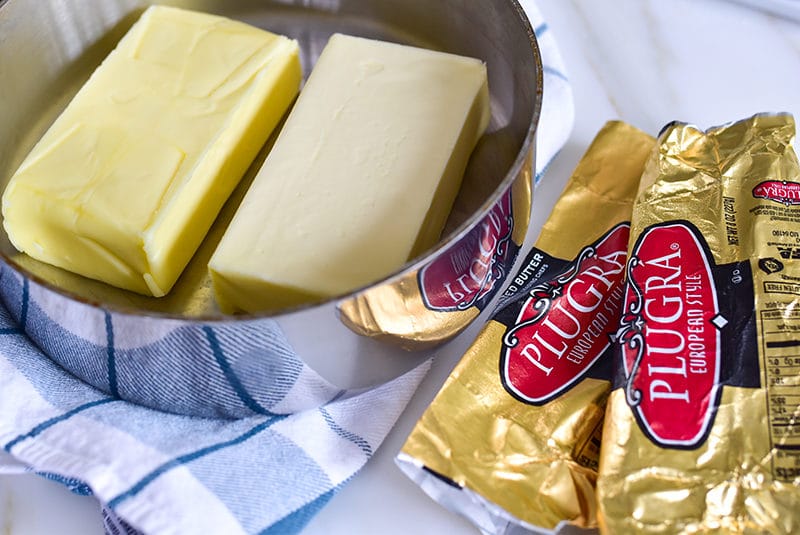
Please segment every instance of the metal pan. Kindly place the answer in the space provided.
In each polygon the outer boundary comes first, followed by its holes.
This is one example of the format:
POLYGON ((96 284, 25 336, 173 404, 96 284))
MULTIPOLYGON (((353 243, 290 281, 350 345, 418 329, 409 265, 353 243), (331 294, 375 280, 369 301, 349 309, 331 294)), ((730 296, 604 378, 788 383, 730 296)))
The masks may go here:
MULTIPOLYGON (((214 326, 245 338, 268 332, 280 337, 305 363, 329 381, 345 389, 374 385, 408 370, 428 354, 427 349, 448 340, 463 330, 503 283, 526 231, 530 215, 535 134, 542 100, 542 70, 539 51, 530 25, 516 0, 182 0, 162 3, 228 16, 297 39, 306 76, 332 32, 341 32, 415 45, 479 58, 487 63, 493 120, 471 158, 458 199, 439 244, 386 279, 334 299, 262 316, 224 316, 216 309, 205 265, 238 202, 269 148, 269 141, 171 293, 165 298, 143 297, 45 265, 17 252, 0 231, 0 255, 4 270, 48 304, 45 313, 57 323, 80 319, 101 334, 111 326, 148 332, 167 328, 214 326)), ((0 185, 3 189, 16 168, 86 79, 150 2, 135 0, 0 0, 0 185)), ((52 353, 51 357, 94 386, 135 401, 137 380, 143 387, 157 369, 146 363, 161 359, 192 359, 196 351, 189 345, 173 347, 170 354, 144 359, 128 381, 134 386, 124 392, 111 388, 92 365, 52 353)), ((264 346, 239 363, 242 370, 255 370, 279 359, 264 346)), ((166 403, 166 410, 205 415, 218 409, 210 399, 207 406, 189 407, 166 403)), ((212 359, 196 359, 197 376, 220 365, 212 359)), ((20 296, 10 289, 0 296, 10 307, 20 296)), ((60 336, 58 329, 46 332, 35 333, 39 340, 60 336)))

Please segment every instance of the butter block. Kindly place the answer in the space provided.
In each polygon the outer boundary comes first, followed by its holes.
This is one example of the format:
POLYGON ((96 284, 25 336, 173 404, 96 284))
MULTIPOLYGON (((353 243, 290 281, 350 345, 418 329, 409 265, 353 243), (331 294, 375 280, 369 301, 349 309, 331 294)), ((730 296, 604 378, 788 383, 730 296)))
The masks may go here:
POLYGON ((209 267, 219 305, 224 312, 258 312, 340 295, 390 274, 437 241, 456 195, 471 151, 487 126, 490 115, 486 66, 478 60, 429 50, 336 34, 327 43, 277 140, 210 261, 209 267))
POLYGON ((102 63, 30 153, 10 181, 2 199, 3 224, 14 247, 37 259, 109 284, 146 295, 164 296, 171 288, 201 242, 220 209, 298 93, 302 75, 296 41, 218 16, 158 6, 149 8, 102 63))

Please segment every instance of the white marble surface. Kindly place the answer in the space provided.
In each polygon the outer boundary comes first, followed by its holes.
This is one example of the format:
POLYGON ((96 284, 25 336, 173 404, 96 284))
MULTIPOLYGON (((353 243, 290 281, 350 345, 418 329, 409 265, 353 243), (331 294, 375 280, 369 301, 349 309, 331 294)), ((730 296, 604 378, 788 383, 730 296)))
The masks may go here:
MULTIPOLYGON (((622 119, 655 135, 670 120, 690 121, 704 128, 765 111, 789 111, 800 119, 800 24, 726 0, 539 0, 540 6, 560 44, 576 96, 576 124, 571 138, 551 167, 536 195, 530 238, 534 237, 571 171, 599 128, 608 119, 622 119)), ((477 331, 478 325, 440 350, 436 364, 389 437, 366 468, 314 518, 305 531, 308 535, 365 533, 374 534, 477 534, 471 525, 433 503, 394 466, 393 459, 411 429, 477 331)), ((0 533, 18 535, 90 535, 102 533, 98 506, 92 499, 74 496, 56 484, 29 475, 0 477, 0 533)))

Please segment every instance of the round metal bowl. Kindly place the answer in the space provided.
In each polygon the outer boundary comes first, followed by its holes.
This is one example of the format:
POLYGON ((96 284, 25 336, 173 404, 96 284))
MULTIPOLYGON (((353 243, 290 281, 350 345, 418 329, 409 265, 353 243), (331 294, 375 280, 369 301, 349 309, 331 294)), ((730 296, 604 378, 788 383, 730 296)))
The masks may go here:
MULTIPOLYGON (((167 354, 138 355, 134 366, 112 370, 123 363, 72 355, 54 341, 65 335, 59 325, 79 323, 83 336, 111 339, 112 330, 140 333, 145 341, 169 330, 219 328, 233 338, 253 341, 249 350, 237 356, 236 367, 243 374, 257 378, 252 388, 270 390, 271 375, 263 370, 279 367, 281 356, 291 352, 327 380, 344 389, 364 387, 387 380, 415 366, 434 347, 461 332, 502 285, 523 240, 530 216, 535 133, 542 100, 542 67, 534 33, 516 0, 175 0, 161 3, 223 15, 298 39, 306 76, 332 33, 339 32, 404 43, 479 58, 487 63, 493 120, 471 158, 460 193, 440 243, 383 280, 332 300, 259 316, 225 316, 216 310, 206 269, 206 263, 245 190, 268 150, 269 142, 243 180, 172 292, 165 298, 148 298, 107 286, 32 260, 14 249, 4 232, 0 232, 0 251, 4 276, 17 282, 3 285, 0 296, 10 311, 18 307, 20 298, 35 295, 42 314, 53 321, 26 332, 48 355, 82 379, 116 396, 182 413, 239 415, 210 400, 184 404, 171 392, 157 392, 144 399, 138 394, 165 361, 190 361, 196 377, 203 381, 219 372, 220 360, 198 356, 197 345, 205 341, 173 344, 167 354), (115 385, 108 376, 126 379, 115 385)), ((16 168, 86 79, 150 2, 135 0, 0 0, 0 163, 0 185, 3 189, 16 168)))

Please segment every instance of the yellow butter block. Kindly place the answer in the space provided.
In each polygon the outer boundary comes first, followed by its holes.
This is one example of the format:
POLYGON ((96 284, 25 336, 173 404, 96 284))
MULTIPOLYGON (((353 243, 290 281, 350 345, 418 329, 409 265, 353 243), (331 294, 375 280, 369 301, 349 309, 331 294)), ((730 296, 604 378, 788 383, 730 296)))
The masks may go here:
POLYGON ((301 78, 297 42, 223 17, 159 6, 149 8, 99 67, 35 147, 12 178, 2 198, 3 225, 16 248, 41 261, 145 295, 162 296, 169 291, 206 234, 221 207, 297 94, 301 78))
POLYGON ((470 154, 488 124, 490 114, 486 69, 484 63, 472 58, 337 34, 328 42, 272 150, 243 201, 208 265, 219 304, 224 311, 258 312, 342 294, 382 278, 437 241, 457 193, 470 154))

